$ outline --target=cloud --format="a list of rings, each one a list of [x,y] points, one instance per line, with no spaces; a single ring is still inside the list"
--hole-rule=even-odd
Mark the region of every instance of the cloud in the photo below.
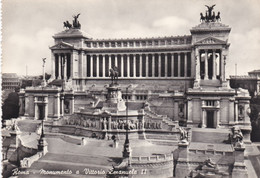
[[[20,33],[14,34],[7,38],[4,44],[3,51],[3,72],[15,72],[21,74],[25,74],[25,66],[27,65],[29,69],[29,74],[33,75],[38,74],[42,71],[41,63],[41,58],[47,57],[47,64],[48,70],[50,67],[50,51],[47,47],[53,44],[53,39],[50,37],[54,34],[55,30],[50,28],[42,28],[33,35],[27,35]]]
[[[247,72],[257,69],[260,69],[259,50],[260,52],[260,28],[254,28],[244,33],[234,33],[230,35],[231,46],[230,47],[230,59],[228,63],[228,69],[230,72],[230,74],[234,74],[234,67],[237,62],[237,68],[238,74],[242,74],[246,76]]]

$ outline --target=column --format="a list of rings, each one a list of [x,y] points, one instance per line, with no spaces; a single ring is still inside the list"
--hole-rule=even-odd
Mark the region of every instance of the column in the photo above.
[[[121,58],[121,77],[124,77],[124,55],[122,54],[120,54]]]
[[[96,55],[96,69],[97,77],[99,77],[99,55]]]
[[[217,128],[221,127],[219,126],[220,120],[220,115],[219,110],[220,109],[216,110],[216,117],[217,121],[216,124],[216,128]]]
[[[48,107],[47,103],[44,103],[44,113],[45,111],[44,116],[44,120],[47,120],[48,116]]]
[[[222,55],[224,56],[223,61],[223,72],[222,70],[223,74],[223,81],[226,81],[226,75],[225,71],[226,67],[226,61],[227,55]]]
[[[166,52],[164,56],[165,64],[165,77],[168,77],[168,66],[167,68],[168,64],[168,56]]]
[[[90,54],[90,77],[93,77],[93,54]]]
[[[158,56],[158,76],[161,77],[161,53],[159,53]]]
[[[73,79],[74,75],[73,70],[74,72],[73,59],[74,61],[73,55],[73,51],[70,55],[70,67],[71,65],[70,70],[70,78]]]
[[[143,55],[139,54],[139,64],[140,62],[139,66],[140,64],[139,71],[139,75],[140,73],[139,77],[142,77],[142,56]]]
[[[108,119],[108,130],[111,130],[111,116],[109,116]]]
[[[238,102],[239,101],[235,100],[235,123],[238,123]]]
[[[64,67],[64,71],[62,72],[65,74],[63,74],[65,82],[67,79],[67,60],[68,62],[66,54],[64,54],[64,65],[63,63]]]
[[[56,54],[58,55],[58,79],[61,79],[61,55],[60,54]]]
[[[206,122],[205,124],[206,120],[206,113],[205,109],[202,109],[202,128],[205,128],[206,126]]]
[[[209,51],[205,50],[205,64],[204,62],[205,66],[205,73],[204,80],[208,80],[208,52]]]
[[[115,59],[115,66],[118,67],[118,63],[117,54],[114,55]]]
[[[83,68],[84,62],[83,61],[84,59],[83,55],[83,51],[81,51],[80,54],[79,67],[79,76],[82,77],[83,77]]]
[[[86,77],[87,75],[87,56],[85,52],[83,52],[82,58],[83,56],[82,64],[83,62],[82,71],[82,77]]]
[[[105,55],[102,54],[102,63],[103,61],[102,66],[103,64],[102,68],[103,72],[102,71],[103,76],[101,77],[105,77]]]
[[[133,54],[133,77],[136,77],[136,54]]]
[[[171,53],[171,60],[172,64],[171,69],[172,67],[171,73],[171,77],[174,77],[174,53]]]
[[[195,77],[197,82],[201,79],[200,72],[200,53],[197,48],[195,51],[195,64],[196,68],[195,71],[196,69],[195,73]]]
[[[145,54],[146,64],[146,72],[145,77],[149,77],[148,73],[149,75],[148,71],[152,69],[149,69],[149,63],[148,65],[149,59],[149,55],[147,54]]]
[[[127,77],[130,77],[130,54],[127,54]]]
[[[187,52],[183,54],[185,55],[184,58],[184,77],[187,77]]]
[[[60,116],[60,103],[59,94],[55,95],[54,96],[54,102],[53,106],[54,116],[55,117],[59,118]]]
[[[51,77],[52,79],[56,79],[55,72],[56,74],[55,69],[56,58],[55,55],[52,51],[51,58],[51,62],[52,60],[51,65],[51,69],[52,69],[51,73]]]
[[[112,67],[111,66],[111,54],[108,54],[109,60],[109,65],[108,69],[109,71]]]
[[[180,77],[180,69],[181,71],[180,63],[180,59],[181,61],[180,57],[180,53],[178,53],[178,77]]]
[[[213,72],[212,70],[213,75],[212,78],[213,80],[216,79],[216,57],[215,50],[213,50],[213,68],[212,66]]]
[[[71,101],[70,105],[71,104],[70,108],[71,110],[71,114],[75,113],[74,112],[74,96],[72,96]]]
[[[60,101],[61,103],[60,104],[61,112],[61,116],[64,116],[64,93],[62,93],[60,99],[61,97]]]
[[[152,77],[155,77],[155,56],[156,55],[152,54]]]
[[[35,106],[34,113],[34,119],[37,120],[38,118],[38,107],[36,101],[37,103],[37,97],[34,97],[34,108]]]

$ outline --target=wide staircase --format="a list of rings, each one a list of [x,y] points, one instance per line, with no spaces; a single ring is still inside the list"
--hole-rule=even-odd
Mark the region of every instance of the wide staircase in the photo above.
[[[204,128],[192,128],[191,131],[191,135],[189,134],[191,138],[191,142],[195,142],[210,143],[223,143],[228,140],[230,132],[230,129],[226,129],[220,128],[222,129]]]

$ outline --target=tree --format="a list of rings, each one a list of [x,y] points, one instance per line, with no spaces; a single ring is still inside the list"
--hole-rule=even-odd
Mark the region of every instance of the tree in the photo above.
[[[15,92],[10,93],[2,106],[2,111],[3,113],[2,118],[3,120],[7,120],[12,118],[16,118],[19,117],[19,94],[18,96],[19,89],[16,89]]]

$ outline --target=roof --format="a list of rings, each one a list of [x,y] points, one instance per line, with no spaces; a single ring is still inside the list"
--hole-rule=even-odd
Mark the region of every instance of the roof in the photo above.
[[[18,78],[18,75],[15,73],[2,73],[2,78]]]
[[[84,38],[88,39],[91,38],[89,34],[85,32],[80,30],[81,29],[71,28],[69,29],[68,29],[54,35],[53,37],[54,39],[63,38],[73,38],[77,37]]]
[[[260,69],[256,70],[255,70],[248,72],[249,74],[252,73],[260,73]]]

